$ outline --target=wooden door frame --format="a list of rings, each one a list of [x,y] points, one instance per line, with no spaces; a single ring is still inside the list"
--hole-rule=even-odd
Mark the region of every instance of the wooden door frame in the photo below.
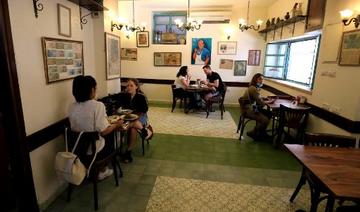
[[[4,127],[5,141],[8,147],[8,153],[10,156],[10,163],[15,182],[14,186],[17,202],[17,209],[20,211],[39,211],[35,190],[28,147],[26,140],[25,126],[21,102],[20,91],[18,81],[14,50],[10,22],[8,0],[0,0],[0,84],[0,96],[2,104],[0,103],[1,110],[3,111],[3,116],[5,125]]]

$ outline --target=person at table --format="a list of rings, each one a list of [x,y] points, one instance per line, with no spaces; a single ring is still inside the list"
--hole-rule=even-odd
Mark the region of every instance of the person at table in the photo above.
[[[224,86],[222,80],[220,76],[217,72],[212,71],[211,67],[208,65],[206,65],[202,68],[207,77],[207,79],[206,80],[202,80],[201,82],[206,85],[213,90],[210,92],[204,95],[204,100],[207,101],[212,97],[218,95],[220,95],[223,91],[224,93]]]
[[[251,119],[256,120],[256,125],[253,130],[247,132],[247,135],[255,140],[263,138],[269,138],[270,136],[266,133],[266,129],[270,121],[272,114],[270,111],[263,109],[266,103],[271,103],[273,100],[264,100],[260,95],[260,90],[263,84],[263,74],[258,73],[253,76],[249,86],[241,98],[242,102],[241,107],[241,111],[244,116]]]
[[[185,108],[184,112],[187,113],[192,109],[196,107],[195,100],[195,96],[196,94],[188,92],[185,89],[189,87],[190,83],[191,76],[189,75],[187,66],[182,66],[179,70],[176,76],[176,78],[174,82],[175,86],[175,89],[181,89],[176,91],[186,98],[190,99],[189,100],[189,102],[185,107]]]
[[[96,148],[97,153],[96,159],[100,160],[104,158],[114,151],[114,142],[113,137],[111,133],[121,127],[123,123],[123,120],[119,120],[111,124],[109,122],[107,118],[105,106],[102,102],[95,100],[96,94],[96,80],[91,76],[81,76],[74,77],[72,89],[72,93],[76,101],[70,105],[68,117],[70,122],[71,130],[78,132],[91,132],[96,131],[100,133],[105,139],[99,139],[100,141]],[[107,167],[106,167],[98,174],[98,179],[101,180],[113,174],[113,170]]]
[[[120,101],[122,107],[124,108],[133,110],[133,114],[139,115],[138,119],[130,123],[130,126],[128,138],[128,146],[124,156],[125,156],[125,162],[132,162],[133,159],[131,155],[131,151],[135,146],[137,131],[141,131],[141,136],[145,138],[145,140],[149,140],[152,138],[153,134],[151,126],[148,123],[148,118],[147,114],[148,108],[148,102],[146,97],[142,91],[140,90],[139,81],[133,78],[128,80],[127,83],[126,92],[122,94]]]

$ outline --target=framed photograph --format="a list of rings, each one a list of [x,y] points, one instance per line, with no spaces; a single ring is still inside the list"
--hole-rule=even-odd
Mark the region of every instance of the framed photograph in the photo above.
[[[148,31],[140,32],[142,31],[137,31],[136,34],[136,41],[137,47],[149,47],[149,33]]]
[[[249,50],[248,53],[248,65],[251,66],[259,66],[260,64],[260,62],[261,50]]]
[[[232,71],[233,67],[233,62],[235,62],[231,59],[220,59],[220,63],[219,68],[222,69],[231,69]]]
[[[247,61],[245,60],[236,60],[234,63],[234,76],[246,76]]]
[[[360,30],[351,30],[353,31],[348,31],[343,33],[339,57],[339,65],[348,66],[360,66]]]
[[[58,14],[58,34],[63,36],[70,37],[71,37],[71,9],[63,5],[59,4],[57,4]]]
[[[200,65],[210,65],[211,63],[211,57],[212,39],[210,38],[192,38],[192,43],[191,60],[191,64]]]
[[[83,41],[78,41],[59,39],[54,38],[42,37],[42,46],[44,65],[46,80],[47,84],[55,82],[73,78],[79,75],[84,75],[83,45]]]
[[[106,33],[105,34],[105,40],[106,60],[106,79],[109,80],[113,79],[120,78],[120,37],[112,34]]]
[[[154,52],[154,66],[181,66],[181,52]]]
[[[218,55],[235,55],[237,51],[237,42],[235,41],[219,41],[218,44]]]
[[[124,60],[137,61],[137,48],[121,48],[121,59]]]

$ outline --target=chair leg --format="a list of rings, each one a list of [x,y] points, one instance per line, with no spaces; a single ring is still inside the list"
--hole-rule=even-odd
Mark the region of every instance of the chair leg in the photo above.
[[[115,162],[117,167],[119,170],[119,178],[122,178],[123,177],[123,173],[119,162],[117,159]]]
[[[172,113],[176,105],[176,100],[177,99],[173,98],[172,109],[171,111]]]
[[[74,186],[70,183],[68,184],[67,197],[67,202],[70,202],[71,200],[71,195],[73,187]]]
[[[97,211],[98,209],[98,195],[97,184],[97,180],[95,179],[93,179],[93,188],[94,192],[93,190],[94,194],[93,193],[94,197],[94,210]]]
[[[142,137],[142,154],[144,157],[145,153],[145,149],[144,144],[145,138]]]
[[[304,170],[303,168],[301,175],[301,177],[297,186],[290,199],[290,202],[294,202],[293,201],[302,187],[302,186],[306,184],[306,177],[305,175]]]
[[[224,109],[224,105],[222,103],[220,107],[221,113],[221,119],[223,119],[223,114],[225,110]]]
[[[114,174],[115,182],[116,186],[118,186],[118,181],[117,170],[116,159],[115,156],[112,160],[112,165],[114,170]]]
[[[239,133],[241,125],[242,118],[241,114],[239,120],[236,133]]]
[[[245,126],[245,118],[243,118],[242,121],[241,125],[241,129],[239,139],[240,141],[242,138]]]
[[[208,118],[210,110],[210,103],[208,100],[206,103],[206,115],[207,113],[206,118]]]

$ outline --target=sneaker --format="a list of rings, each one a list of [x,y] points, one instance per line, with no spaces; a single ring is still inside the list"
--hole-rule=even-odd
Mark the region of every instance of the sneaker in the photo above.
[[[106,169],[106,170],[102,172],[99,172],[97,179],[100,180],[102,180],[112,175],[113,173],[113,169],[107,168]]]

